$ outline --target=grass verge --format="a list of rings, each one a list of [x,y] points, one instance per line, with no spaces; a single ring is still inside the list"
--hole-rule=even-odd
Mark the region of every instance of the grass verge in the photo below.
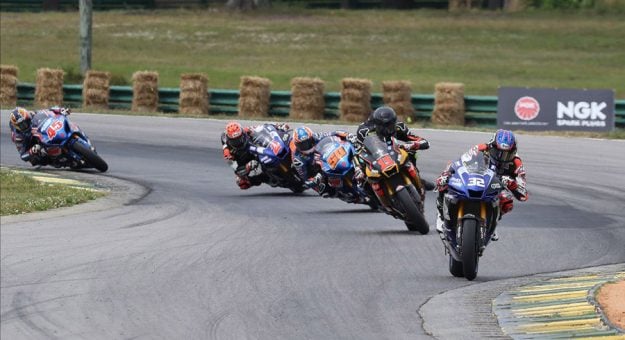
[[[446,81],[465,83],[465,93],[473,95],[496,95],[498,86],[616,89],[616,98],[625,98],[625,39],[625,14],[611,13],[537,11],[514,13],[476,11],[452,13],[442,10],[367,10],[359,11],[283,8],[277,6],[271,10],[232,12],[214,8],[198,10],[115,11],[95,12],[93,18],[93,69],[111,72],[117,78],[129,80],[135,71],[151,70],[160,72],[160,87],[179,87],[181,73],[202,72],[208,75],[210,89],[237,89],[242,75],[264,76],[272,81],[272,90],[291,90],[291,78],[302,76],[322,78],[326,84],[325,91],[339,91],[344,77],[365,78],[373,81],[373,92],[381,92],[381,82],[388,80],[407,80],[412,82],[413,93],[433,93],[435,83]],[[80,62],[79,12],[10,13],[0,12],[1,59],[3,64],[13,64],[20,68],[20,82],[35,82],[35,71],[41,67],[64,68],[67,73],[66,83],[74,82]]]
[[[105,193],[91,190],[72,187],[61,184],[51,184],[38,181],[28,176],[16,172],[9,169],[2,168],[0,171],[0,216],[22,214],[37,211],[43,211],[56,208],[70,206],[86,202],[105,195]]]

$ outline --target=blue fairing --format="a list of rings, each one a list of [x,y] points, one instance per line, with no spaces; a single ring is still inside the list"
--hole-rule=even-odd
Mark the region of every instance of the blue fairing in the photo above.
[[[453,162],[452,167],[454,170],[449,182],[450,193],[463,200],[471,200],[491,202],[495,200],[501,189],[501,185],[494,171],[489,168],[482,153],[470,151],[462,155],[460,159]]]
[[[322,170],[327,174],[341,177],[345,175],[355,167],[352,161],[354,152],[353,146],[348,142],[344,142],[335,137],[325,137],[318,143],[317,150],[321,156],[322,164]],[[335,155],[343,155],[337,159],[338,161],[329,159]]]
[[[253,141],[254,146],[250,149],[258,155],[259,159],[263,164],[271,166],[278,164],[290,156],[290,150],[288,146],[289,139],[289,135],[285,133],[281,135],[276,128],[272,125],[267,124],[260,127],[255,131]]]

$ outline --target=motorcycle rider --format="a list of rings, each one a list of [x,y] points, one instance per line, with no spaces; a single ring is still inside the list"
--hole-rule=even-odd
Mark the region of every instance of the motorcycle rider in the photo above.
[[[403,143],[399,146],[408,151],[410,155],[410,159],[418,173],[419,171],[416,165],[416,156],[415,151],[420,150],[425,150],[429,148],[429,142],[425,139],[417,135],[416,130],[408,128],[404,122],[398,121],[396,112],[390,106],[382,106],[373,111],[369,118],[359,126],[357,130],[355,145],[359,150],[362,146],[365,138],[370,134],[376,134],[389,144],[392,143],[392,137],[408,143]],[[421,179],[424,187],[418,188],[423,199],[424,198],[426,189],[431,190],[434,186],[431,182]]]
[[[269,180],[268,176],[262,172],[256,155],[250,151],[252,134],[256,126],[243,127],[239,122],[233,121],[227,123],[225,130],[221,135],[221,140],[224,160],[233,165],[235,176],[235,181],[239,188],[243,190],[247,189],[253,186],[257,186]],[[278,124],[272,124],[278,129],[285,131],[289,128],[288,124],[282,123]]]
[[[499,195],[500,217],[509,212],[513,209],[513,197],[520,201],[526,201],[528,198],[528,192],[526,188],[525,170],[521,159],[517,152],[517,143],[516,138],[512,131],[500,129],[493,134],[491,140],[487,143],[477,144],[470,149],[470,152],[482,152],[489,163],[495,166],[497,175],[499,176],[505,188]],[[436,181],[436,189],[439,193],[437,201],[437,219],[436,228],[442,238],[444,221],[442,220],[444,195],[448,190],[448,182],[453,170],[450,162],[441,174]],[[490,240],[497,241],[499,238],[494,230]]]
[[[306,126],[301,126],[294,131],[291,145],[292,165],[300,178],[304,179],[306,187],[315,190],[320,196],[329,197],[336,197],[338,193],[327,185],[327,179],[323,174],[319,165],[317,165],[320,160],[321,155],[315,152],[315,147],[322,138],[332,136],[354,143],[356,139],[355,135],[339,130],[331,132],[316,133]],[[364,177],[360,168],[355,167],[355,172],[354,179],[362,180]]]
[[[9,126],[11,130],[11,134],[12,140],[16,147],[21,159],[25,162],[30,162],[33,166],[38,165],[46,165],[50,162],[46,152],[32,135],[32,129],[36,127],[36,123],[44,120],[48,115],[57,114],[68,115],[71,113],[70,109],[65,107],[53,106],[52,108],[36,111],[30,111],[22,107],[17,107],[10,112]]]

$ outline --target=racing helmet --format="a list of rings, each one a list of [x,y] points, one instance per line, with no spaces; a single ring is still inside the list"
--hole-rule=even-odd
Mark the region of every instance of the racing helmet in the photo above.
[[[229,145],[237,149],[241,149],[248,143],[248,139],[247,135],[244,131],[240,123],[233,121],[226,124],[225,134]]]
[[[396,130],[397,114],[391,107],[383,106],[378,108],[372,113],[371,120],[374,123],[377,135],[386,138],[394,136]]]
[[[490,143],[489,151],[489,155],[492,161],[497,164],[503,163],[507,163],[512,162],[516,155],[517,146],[516,139],[512,131],[507,130],[499,129],[494,134]]]
[[[315,142],[314,134],[312,130],[307,127],[303,126],[298,128],[294,131],[293,136],[294,143],[296,147],[300,152],[304,154],[308,154],[312,152],[316,143]]]
[[[31,120],[32,118],[30,112],[24,108],[20,107],[16,107],[15,109],[11,111],[10,116],[10,123],[17,131],[22,132],[26,132],[31,126]]]

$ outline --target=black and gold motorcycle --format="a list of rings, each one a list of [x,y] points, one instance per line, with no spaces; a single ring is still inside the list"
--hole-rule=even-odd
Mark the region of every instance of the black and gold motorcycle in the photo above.
[[[403,220],[410,231],[415,231],[426,235],[429,231],[429,225],[424,217],[424,203],[425,189],[420,177],[409,157],[409,153],[402,148],[403,142],[395,139],[388,143],[375,135],[365,137],[359,152],[359,162],[364,162],[365,175],[372,191],[380,203],[381,210],[394,217]]]

